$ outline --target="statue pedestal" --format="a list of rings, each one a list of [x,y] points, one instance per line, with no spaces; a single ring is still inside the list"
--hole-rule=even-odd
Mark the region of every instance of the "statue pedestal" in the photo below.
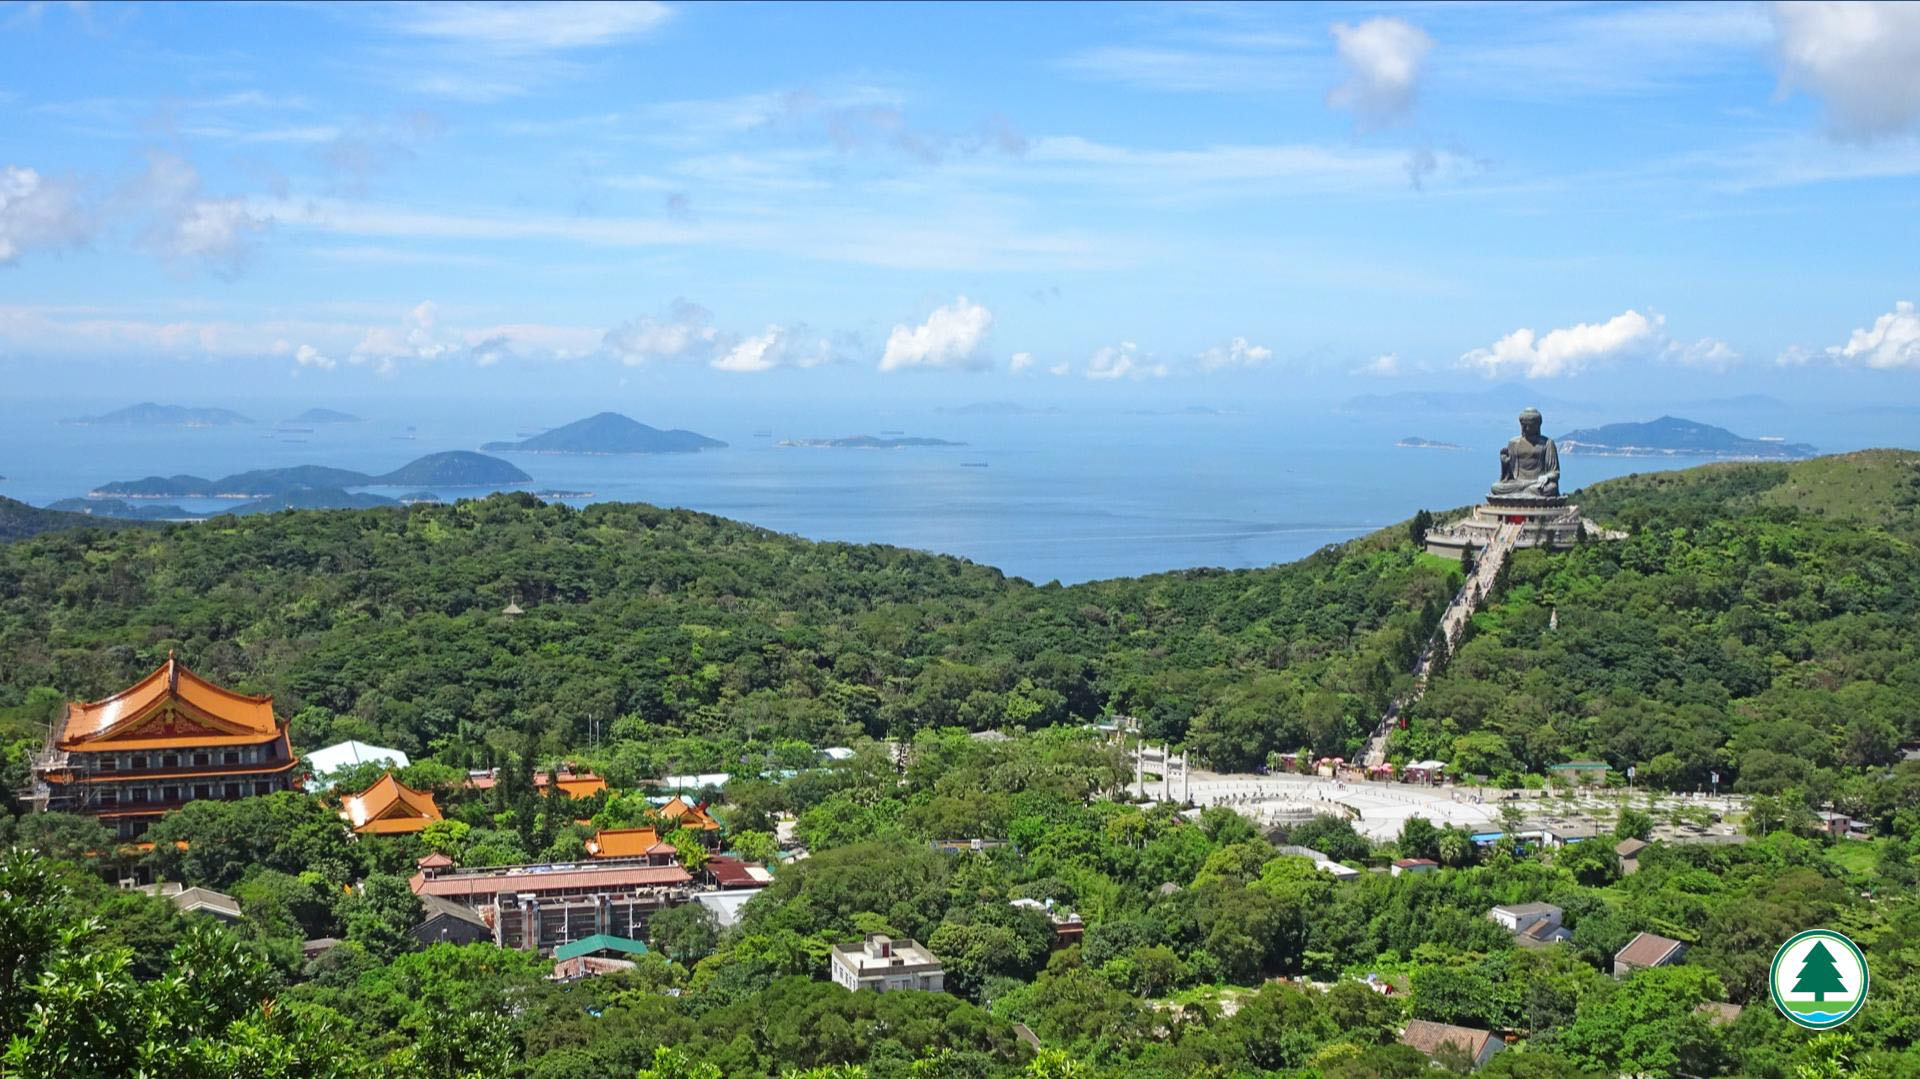
[[[1575,546],[1583,529],[1596,539],[1618,538],[1587,521],[1565,497],[1529,498],[1489,496],[1487,501],[1475,507],[1465,518],[1432,528],[1427,535],[1424,548],[1430,553],[1455,558],[1465,549],[1480,551],[1490,543],[1503,525],[1516,524],[1522,527],[1515,546],[1563,549]]]

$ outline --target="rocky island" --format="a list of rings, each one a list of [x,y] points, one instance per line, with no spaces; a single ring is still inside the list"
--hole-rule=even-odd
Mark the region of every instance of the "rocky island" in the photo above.
[[[1452,450],[1460,450],[1466,448],[1458,444],[1449,442],[1409,436],[1400,439],[1395,442],[1395,447],[1402,448]]]
[[[250,418],[228,409],[204,407],[190,407],[144,402],[96,416],[75,417],[62,422],[85,426],[163,426],[214,427],[253,423]]]
[[[341,424],[365,422],[361,417],[345,412],[326,408],[312,407],[284,422],[291,424],[317,425],[324,424]]]
[[[696,452],[706,449],[726,448],[727,443],[690,431],[678,429],[666,430],[655,428],[614,412],[604,412],[519,441],[496,441],[483,444],[481,449],[491,451],[578,454],[631,454]]]
[[[1671,416],[1641,423],[1618,423],[1569,432],[1561,437],[1560,444],[1568,453],[1613,456],[1703,457],[1727,460],[1793,460],[1811,458],[1818,452],[1812,445],[1771,438],[1747,438],[1719,427]]]
[[[111,482],[89,492],[89,498],[125,499],[195,498],[256,499],[275,497],[302,490],[322,490],[369,486],[406,486],[469,487],[510,485],[528,482],[532,478],[509,462],[470,451],[448,451],[424,456],[390,472],[378,475],[324,466],[310,465],[247,471],[212,480],[192,475],[150,476],[137,480]]]
[[[106,483],[83,497],[55,502],[48,508],[103,517],[144,520],[190,520],[214,515],[186,510],[172,501],[180,499],[231,499],[240,503],[219,513],[250,514],[288,509],[369,508],[417,500],[418,491],[398,499],[351,489],[369,487],[447,488],[452,487],[497,488],[527,483],[532,478],[511,463],[471,451],[449,451],[423,456],[390,472],[378,474],[314,465],[252,470],[214,479],[185,474]]]

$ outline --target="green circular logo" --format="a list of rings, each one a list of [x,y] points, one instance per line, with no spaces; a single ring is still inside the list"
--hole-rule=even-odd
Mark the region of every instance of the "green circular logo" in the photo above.
[[[1859,1012],[1867,999],[1869,983],[1867,963],[1863,951],[1846,936],[1829,930],[1817,929],[1798,933],[1785,942],[1776,953],[1770,969],[1770,994],[1778,1010],[1790,1021],[1807,1029],[1824,1030],[1840,1026]]]

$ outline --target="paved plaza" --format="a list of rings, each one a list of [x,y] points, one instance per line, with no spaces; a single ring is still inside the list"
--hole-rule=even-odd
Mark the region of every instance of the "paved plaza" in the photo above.
[[[1439,826],[1456,825],[1474,832],[1501,831],[1501,806],[1510,804],[1526,814],[1523,830],[1592,828],[1609,833],[1627,791],[1609,790],[1583,792],[1574,797],[1543,791],[1509,791],[1496,788],[1345,780],[1298,774],[1218,774],[1195,768],[1188,777],[1179,774],[1177,759],[1171,784],[1152,777],[1134,790],[1150,800],[1190,801],[1194,806],[1227,806],[1266,826],[1299,821],[1317,814],[1347,815],[1357,831],[1374,840],[1395,839],[1408,816],[1422,816]],[[1656,818],[1678,806],[1702,809],[1720,816],[1743,811],[1742,799],[1726,795],[1661,795],[1652,808]],[[1152,773],[1164,767],[1156,751],[1150,750],[1143,764]],[[1649,796],[1635,792],[1630,799],[1635,808],[1649,809]]]

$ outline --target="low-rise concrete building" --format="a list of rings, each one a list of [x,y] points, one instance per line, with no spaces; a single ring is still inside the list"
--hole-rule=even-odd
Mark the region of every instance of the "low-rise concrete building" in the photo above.
[[[1392,863],[1391,874],[1396,877],[1404,875],[1416,875],[1434,872],[1440,867],[1437,862],[1431,859],[1413,858],[1411,859],[1399,859]]]
[[[1488,917],[1504,928],[1514,937],[1515,943],[1523,947],[1540,947],[1570,939],[1571,933],[1561,925],[1563,914],[1562,909],[1550,903],[1535,902],[1496,906],[1489,910]]]
[[[881,992],[905,990],[942,991],[944,987],[944,973],[937,957],[912,939],[896,939],[880,934],[871,934],[858,942],[834,946],[830,955],[830,971],[834,982],[851,991],[866,989]]]

